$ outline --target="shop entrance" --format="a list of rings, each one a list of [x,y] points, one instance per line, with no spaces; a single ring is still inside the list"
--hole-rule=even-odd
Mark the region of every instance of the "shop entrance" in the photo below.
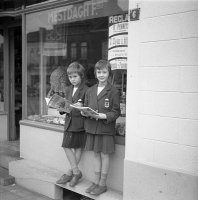
[[[9,95],[9,140],[19,140],[20,136],[20,129],[19,122],[22,118],[22,35],[21,26],[17,26],[9,29],[9,64],[10,68],[9,79],[9,85],[10,90]]]

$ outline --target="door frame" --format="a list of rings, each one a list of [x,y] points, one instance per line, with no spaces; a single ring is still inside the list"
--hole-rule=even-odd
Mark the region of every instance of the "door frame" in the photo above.
[[[15,118],[16,117],[15,114],[15,43],[14,45],[15,40],[15,36],[14,32],[16,27],[21,27],[22,25],[20,24],[8,26],[8,48],[8,66],[9,66],[7,70],[8,70],[8,111],[8,140],[12,141],[17,139],[16,129]],[[21,36],[22,38],[22,35]]]

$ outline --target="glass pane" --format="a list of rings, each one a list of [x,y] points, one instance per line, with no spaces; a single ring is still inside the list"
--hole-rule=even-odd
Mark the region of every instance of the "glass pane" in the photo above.
[[[3,31],[0,30],[0,111],[4,111],[4,58],[3,60],[4,54],[3,55],[4,42]]]
[[[72,43],[71,46],[71,57],[74,61],[77,57],[77,47],[76,43]]]
[[[83,60],[87,59],[87,43],[86,42],[82,42],[81,45],[81,59],[83,59]]]
[[[97,61],[102,58],[104,51],[103,44],[108,42],[108,17],[105,17],[68,23],[64,22],[53,23],[48,19],[50,11],[41,11],[43,12],[28,14],[26,20],[27,48],[27,93],[26,101],[27,107],[27,117],[30,119],[43,118],[43,116],[59,116],[58,111],[48,108],[46,104],[45,97],[48,97],[55,93],[61,94],[69,84],[66,72],[67,67],[71,62],[76,61],[80,62],[85,68],[87,80],[87,85],[90,86],[96,83],[96,80],[94,74],[94,66]]]

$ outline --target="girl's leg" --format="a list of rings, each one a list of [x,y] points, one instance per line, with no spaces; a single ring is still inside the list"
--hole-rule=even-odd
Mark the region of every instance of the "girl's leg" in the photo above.
[[[109,162],[110,158],[109,154],[107,154],[101,153],[102,166],[101,169],[101,176],[99,184],[101,186],[106,186],[106,182],[109,169]]]
[[[81,157],[82,153],[82,149],[80,148],[74,150],[77,163],[78,164],[79,164]]]
[[[101,171],[101,163],[102,165],[101,159],[101,155],[100,153],[96,153],[94,152],[93,160],[94,166],[94,178],[93,183],[84,191],[87,193],[91,193],[98,185],[100,181]]]
[[[79,173],[78,165],[75,154],[73,150],[69,148],[64,148],[64,150],[69,161],[71,168],[74,174],[75,172],[75,174]]]
[[[75,165],[75,158],[76,157],[72,156],[72,151],[73,153],[72,149],[66,148],[64,148],[64,150],[69,161],[71,168],[72,169],[70,169],[65,173],[67,174],[64,174],[60,177],[61,178],[57,180],[56,183],[61,184],[65,184],[70,181],[71,181],[73,173],[72,167],[76,166]]]
[[[78,167],[78,164],[80,160],[81,154],[81,150],[77,150],[77,152],[75,148],[74,150],[71,149],[66,149],[65,152],[69,161],[73,172],[73,176],[71,180],[69,185],[72,187],[73,187],[78,183],[79,179],[83,178],[82,177],[82,174]],[[76,159],[76,154],[77,153],[77,157]]]
[[[99,195],[107,191],[106,183],[108,171],[109,169],[109,154],[106,154],[102,153],[100,154],[101,158],[101,173],[100,178],[98,184],[99,185],[95,187],[90,193],[93,195]]]

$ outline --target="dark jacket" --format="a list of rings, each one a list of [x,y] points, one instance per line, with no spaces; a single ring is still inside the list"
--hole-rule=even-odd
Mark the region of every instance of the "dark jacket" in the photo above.
[[[84,118],[81,114],[77,109],[71,109],[73,110],[69,113],[66,113],[65,122],[64,130],[67,131],[77,132],[84,131]],[[65,92],[66,98],[67,99],[73,103],[77,103],[80,98],[83,102],[84,101],[85,95],[85,93],[88,87],[83,83],[78,87],[78,88],[73,97],[72,98],[73,88],[75,86],[71,85],[67,88]]]
[[[104,113],[107,115],[107,119],[102,119],[96,120],[92,118],[87,117],[85,120],[85,128],[86,132],[94,134],[99,134],[114,135],[115,133],[115,129],[116,119],[119,117],[120,113],[120,97],[119,92],[114,86],[109,83],[105,86],[105,87],[99,94],[97,97],[97,89],[98,85],[97,84],[88,89],[85,96],[84,106],[88,106],[93,109],[98,111],[100,113]],[[109,100],[107,103],[107,99]]]

